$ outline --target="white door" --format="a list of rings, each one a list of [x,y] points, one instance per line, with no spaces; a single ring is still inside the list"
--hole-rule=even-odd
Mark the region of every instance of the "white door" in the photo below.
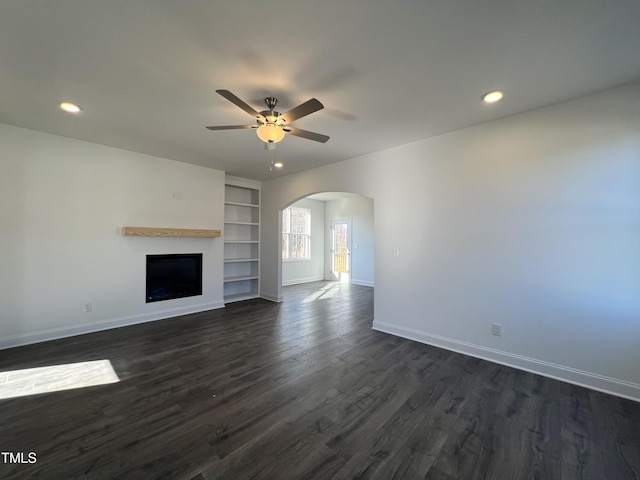
[[[344,220],[332,220],[331,225],[332,238],[331,249],[331,275],[332,279],[343,282],[350,282],[351,260],[351,219]]]

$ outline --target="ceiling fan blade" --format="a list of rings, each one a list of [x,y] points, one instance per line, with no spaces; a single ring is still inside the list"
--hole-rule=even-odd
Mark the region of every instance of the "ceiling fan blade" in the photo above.
[[[315,112],[324,108],[323,104],[315,98],[313,98],[303,103],[283,114],[279,116],[284,122],[286,124],[290,123],[300,118]]]
[[[223,130],[240,129],[244,129],[257,128],[258,125],[230,125],[228,126],[207,126],[206,128],[210,130]]]
[[[259,112],[254,109],[249,105],[229,91],[227,90],[216,90],[216,92],[255,118],[260,118],[263,116]]]
[[[292,135],[315,141],[322,143],[326,143],[329,139],[329,136],[293,127],[287,126],[282,129],[286,132]]]

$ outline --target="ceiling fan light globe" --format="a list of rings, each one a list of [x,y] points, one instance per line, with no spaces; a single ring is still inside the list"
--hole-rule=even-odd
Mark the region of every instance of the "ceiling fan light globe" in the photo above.
[[[260,139],[261,140],[266,143],[277,143],[281,141],[285,136],[285,132],[279,127],[273,124],[266,124],[260,126],[257,130],[257,134]]]

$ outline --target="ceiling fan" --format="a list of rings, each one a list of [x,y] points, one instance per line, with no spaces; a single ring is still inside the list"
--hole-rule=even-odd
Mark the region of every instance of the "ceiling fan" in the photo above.
[[[325,143],[331,137],[290,126],[291,122],[325,108],[317,99],[313,98],[284,113],[274,111],[278,101],[274,96],[265,98],[267,109],[259,112],[246,103],[228,90],[216,90],[216,92],[237,106],[256,119],[256,124],[246,125],[210,126],[205,127],[210,130],[256,129],[258,137],[268,145],[277,143],[283,139],[285,134],[289,134],[318,142]]]

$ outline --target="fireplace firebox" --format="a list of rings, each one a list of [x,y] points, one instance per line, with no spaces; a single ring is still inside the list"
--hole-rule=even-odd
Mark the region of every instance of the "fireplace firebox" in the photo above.
[[[203,255],[198,253],[185,254],[146,255],[146,303],[193,296],[202,295],[202,261]]]

